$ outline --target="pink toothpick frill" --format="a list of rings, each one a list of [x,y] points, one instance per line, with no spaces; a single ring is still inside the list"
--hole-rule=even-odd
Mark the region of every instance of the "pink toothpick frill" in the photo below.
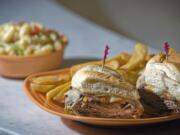
[[[109,47],[107,44],[104,50],[104,55],[103,59],[102,70],[104,66],[109,52],[108,52],[110,48]]]

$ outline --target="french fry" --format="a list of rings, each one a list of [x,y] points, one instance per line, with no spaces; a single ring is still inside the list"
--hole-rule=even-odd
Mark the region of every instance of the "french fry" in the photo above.
[[[66,74],[68,75],[61,76],[63,75],[60,76],[58,75],[44,76],[36,77],[31,80],[32,84],[33,83],[44,85],[57,85],[67,81],[70,80],[70,75]]]
[[[126,64],[129,60],[131,57],[131,55],[125,52],[124,51],[121,55],[121,62],[122,60],[123,64]]]
[[[71,79],[71,74],[69,73],[67,74],[59,75],[60,78],[62,78],[64,83],[69,82]]]
[[[118,69],[120,65],[118,61],[116,60],[112,60],[108,62],[107,62],[106,66],[116,70],[117,69]]]
[[[46,97],[48,101],[49,101],[55,97],[60,91],[64,89],[65,86],[66,88],[69,84],[69,82],[66,83],[61,85],[60,85],[56,87],[50,91],[46,93]]]
[[[138,72],[129,71],[128,73],[127,71],[127,75],[126,80],[135,86],[136,86],[136,84],[138,77]]]
[[[119,72],[123,77],[126,81],[134,85],[136,85],[136,82],[138,78],[138,72],[125,70],[121,69],[118,69],[117,72]]]
[[[132,70],[138,73],[137,74],[139,74],[139,72],[140,72],[145,68],[146,64],[154,55],[152,54],[147,54],[146,58],[145,59],[142,63],[138,64],[140,65],[138,66],[137,67]]]
[[[153,54],[148,54],[146,57],[145,61],[147,62],[155,55]]]
[[[147,48],[143,45],[143,44],[140,43],[136,44],[135,49],[133,53],[131,58],[129,60],[125,65],[121,66],[121,69],[132,70],[137,68],[140,64],[145,62],[147,54],[148,54]]]
[[[65,88],[62,88],[62,89],[53,99],[57,101],[61,101],[61,100],[64,96],[65,93],[69,90],[70,86],[70,82],[66,82],[68,83],[63,87]]]
[[[119,66],[121,66],[127,63],[131,56],[131,55],[125,52],[123,52],[107,60],[107,63],[111,61],[116,60],[119,62]]]
[[[45,93],[56,87],[55,85],[44,85],[33,83],[31,83],[30,86],[31,90],[38,92]]]

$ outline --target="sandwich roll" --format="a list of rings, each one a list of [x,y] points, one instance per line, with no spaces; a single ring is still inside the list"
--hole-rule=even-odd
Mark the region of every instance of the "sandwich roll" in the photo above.
[[[177,62],[176,64],[169,62],[171,61],[166,61],[165,56],[165,55],[160,54],[155,56],[147,63],[144,73],[139,78],[137,82],[137,89],[139,89],[142,97],[145,101],[151,104],[151,105],[155,107],[163,110],[167,110],[177,112],[179,113],[180,111],[180,72],[177,66],[178,64]],[[154,99],[152,98],[146,98],[149,97],[144,94],[154,94],[154,97],[159,97],[158,103],[154,103],[152,100]],[[161,107],[159,107],[159,104],[161,104]]]
[[[123,76],[114,70],[111,69],[107,67],[102,67],[98,65],[89,65],[87,66],[82,68],[78,71],[75,74],[72,78],[71,85],[71,89],[66,93],[65,104],[65,110],[69,113],[76,114],[74,115],[79,115],[96,117],[117,118],[139,118],[143,113],[143,108],[140,102],[139,101],[140,98],[137,90],[130,83],[126,82]]]
[[[94,94],[92,93],[101,94],[109,94],[113,96],[114,95],[123,98],[134,100],[139,99],[139,95],[138,93],[130,83],[125,82],[123,77],[117,72],[106,67],[102,68],[101,66],[91,65],[86,67],[85,67],[77,72],[73,77],[71,86],[79,90],[83,93],[89,93]]]

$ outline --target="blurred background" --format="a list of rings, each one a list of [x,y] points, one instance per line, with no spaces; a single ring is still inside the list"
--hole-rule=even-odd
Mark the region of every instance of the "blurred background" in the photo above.
[[[132,39],[143,42],[152,47],[160,49],[165,41],[167,41],[174,47],[180,50],[180,1],[178,0],[30,0],[32,1],[24,0],[1,0],[0,9],[0,22],[2,23],[6,21],[22,19],[29,20],[33,19],[34,20],[40,21],[48,25],[55,25],[49,22],[52,21],[57,21],[58,15],[55,8],[52,8],[52,5],[49,3],[52,3],[57,6],[62,6],[68,9],[75,14],[77,14],[99,25],[114,31]],[[55,13],[53,19],[50,12]],[[58,24],[61,25],[61,22]]]
[[[172,45],[180,50],[180,0],[56,0],[60,3],[64,5],[79,14],[103,26],[111,29],[126,36],[143,42],[147,44],[156,48],[161,48],[164,41],[168,41]]]

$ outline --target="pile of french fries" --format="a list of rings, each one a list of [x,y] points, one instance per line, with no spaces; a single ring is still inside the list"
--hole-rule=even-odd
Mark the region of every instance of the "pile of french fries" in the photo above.
[[[107,66],[115,70],[121,74],[124,77],[126,81],[134,85],[135,87],[138,76],[140,72],[143,70],[147,62],[147,61],[153,56],[148,53],[148,50],[144,44],[139,43],[135,45],[135,47],[133,53],[131,54],[124,52],[121,53],[114,57],[107,60],[105,66]],[[95,61],[93,62],[89,62],[76,65],[72,66],[70,69],[71,72],[68,74],[58,75],[44,76],[36,77],[31,80],[31,85],[30,83],[31,90],[42,93],[46,94],[47,101],[54,100],[62,103],[64,98],[64,94],[67,92],[70,87],[71,83],[71,79],[74,74],[81,68],[88,65],[93,64],[101,65],[103,61]]]

